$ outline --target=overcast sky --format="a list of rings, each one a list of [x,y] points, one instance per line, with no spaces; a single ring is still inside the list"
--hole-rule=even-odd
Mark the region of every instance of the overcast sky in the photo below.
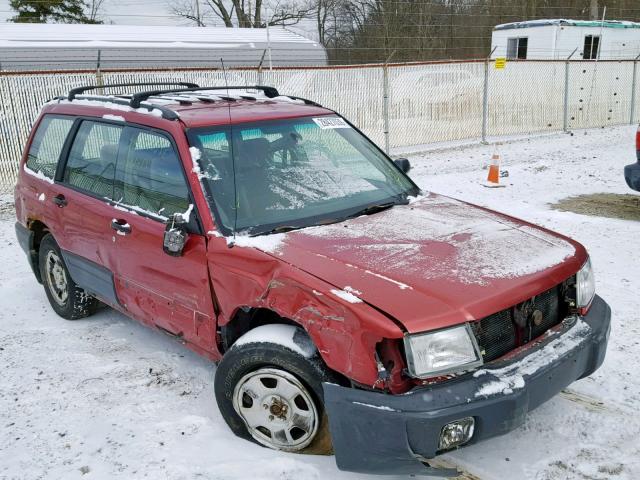
[[[168,6],[169,0],[105,0],[103,4],[102,14],[102,19],[105,23],[147,25],[189,25],[183,19],[172,17]],[[0,0],[0,22],[5,22],[13,16],[14,12],[9,5],[9,0]]]

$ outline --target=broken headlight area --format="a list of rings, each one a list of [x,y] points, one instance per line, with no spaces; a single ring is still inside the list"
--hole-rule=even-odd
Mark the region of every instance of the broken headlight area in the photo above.
[[[473,369],[483,363],[479,348],[475,338],[468,324],[464,324],[440,330],[405,336],[404,341],[408,372],[412,377],[421,378],[431,377]]]

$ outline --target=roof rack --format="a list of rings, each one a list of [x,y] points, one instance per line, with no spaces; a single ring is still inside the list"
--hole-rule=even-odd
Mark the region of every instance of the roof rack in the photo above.
[[[156,86],[179,85],[188,88],[198,88],[198,85],[194,83],[186,82],[164,81],[166,82],[152,82],[130,83],[113,84],[88,86],[78,87],[70,90],[68,94],[67,99],[71,101],[78,95],[80,95],[88,91],[99,89],[112,88],[136,86]]]
[[[165,82],[126,83],[97,86],[85,86],[71,89],[67,96],[56,97],[57,100],[82,100],[97,101],[127,106],[131,108],[143,108],[151,111],[155,109],[159,110],[165,119],[173,120],[180,118],[178,114],[169,108],[151,101],[144,102],[154,96],[160,99],[165,95],[177,94],[167,100],[174,100],[180,103],[189,103],[189,99],[185,98],[184,102],[180,101],[176,98],[189,93],[195,93],[194,97],[202,102],[209,103],[219,100],[234,101],[242,99],[254,101],[258,98],[248,95],[240,95],[236,97],[225,95],[209,96],[196,93],[204,91],[253,90],[261,90],[268,99],[275,99],[282,96],[275,87],[258,85],[201,87],[194,83],[166,81]],[[140,92],[132,94],[121,94],[117,96],[103,96],[81,95],[85,92],[100,89],[136,86],[165,86],[167,85],[177,85],[184,88],[160,89]],[[321,107],[317,102],[295,96],[283,95],[287,98],[304,102],[304,104]]]
[[[195,86],[186,88],[178,89],[156,90],[136,93],[131,96],[131,106],[135,108],[139,106],[140,102],[146,100],[151,97],[165,94],[194,92],[208,90],[262,90],[265,96],[269,98],[274,98],[280,95],[278,91],[275,87],[267,86],[261,86],[257,85],[253,86],[248,86],[226,86],[204,87]]]

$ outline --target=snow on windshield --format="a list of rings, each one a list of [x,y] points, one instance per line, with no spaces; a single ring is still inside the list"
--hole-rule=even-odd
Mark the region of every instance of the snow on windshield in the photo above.
[[[265,172],[269,182],[269,189],[281,198],[265,208],[269,210],[294,209],[300,209],[310,202],[318,202],[345,197],[363,192],[376,190],[375,185],[354,173],[358,165],[340,165],[336,167],[327,157],[320,154],[310,156],[308,164],[282,168],[275,167]]]
[[[332,220],[337,212],[359,208],[410,192],[414,187],[370,142],[339,117],[328,116],[319,118],[302,118],[264,122],[236,126],[233,131],[219,127],[199,129],[190,134],[190,138],[194,169],[204,181],[208,182],[220,220],[230,230],[243,231],[247,230],[260,231],[262,226],[302,226],[295,222]],[[216,174],[207,178],[204,174],[213,170]],[[234,203],[238,211],[233,212]]]

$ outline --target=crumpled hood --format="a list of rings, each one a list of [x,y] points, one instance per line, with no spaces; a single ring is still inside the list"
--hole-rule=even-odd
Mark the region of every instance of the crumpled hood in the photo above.
[[[586,252],[581,245],[563,236],[510,217],[440,195],[429,194],[412,203],[396,207],[373,215],[363,216],[336,224],[309,228],[280,235],[272,239],[271,252],[281,259],[353,295],[383,311],[403,324],[407,331],[415,332],[439,328],[475,319],[479,319],[525,300],[558,284],[576,272],[586,260]]]

